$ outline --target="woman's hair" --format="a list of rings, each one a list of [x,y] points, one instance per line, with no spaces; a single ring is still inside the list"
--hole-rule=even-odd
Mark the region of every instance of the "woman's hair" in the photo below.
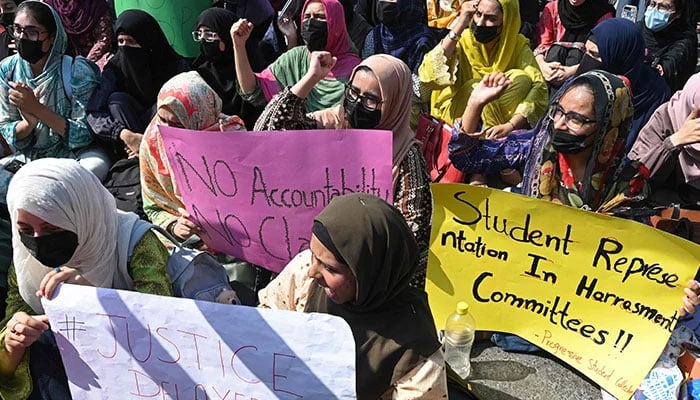
[[[573,82],[571,84],[562,95],[559,100],[567,94],[573,90],[578,88],[582,88],[587,91],[591,94],[593,98],[593,102],[592,107],[594,111],[595,115],[594,119],[598,119],[598,115],[605,110],[599,110],[595,107],[600,106],[605,107],[605,105],[596,104],[595,97],[595,91],[594,87],[587,77],[582,77],[577,79]]]
[[[56,34],[57,28],[53,13],[47,4],[36,1],[24,2],[19,5],[15,14],[20,14],[21,12],[25,12],[32,16],[37,22],[46,28],[48,32],[52,35]]]

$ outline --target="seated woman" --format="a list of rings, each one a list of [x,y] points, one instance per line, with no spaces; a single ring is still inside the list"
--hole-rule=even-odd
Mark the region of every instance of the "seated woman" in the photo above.
[[[16,47],[14,39],[8,30],[8,27],[13,24],[17,6],[20,0],[0,0],[0,60],[1,60],[16,53]]]
[[[503,140],[481,139],[470,134],[477,125],[472,121],[456,122],[449,146],[450,158],[456,168],[468,173],[488,173],[510,168],[525,172],[521,191],[525,195],[584,209],[602,212],[628,198],[643,194],[646,169],[638,163],[623,163],[625,152],[624,146],[630,130],[633,113],[629,90],[620,77],[601,71],[592,71],[570,80],[557,94],[550,103],[547,116],[542,119],[534,130],[510,135]],[[485,104],[507,88],[507,83],[502,75],[486,77],[475,90],[470,101],[478,104]]]
[[[73,160],[49,158],[35,161],[22,168],[11,183],[8,197],[12,223],[13,263],[9,273],[9,290],[5,318],[0,332],[0,396],[7,399],[71,399],[63,365],[39,297],[50,298],[59,283],[67,283],[128,290],[167,296],[172,296],[172,287],[166,269],[168,253],[154,233],[148,231],[135,246],[130,259],[126,257],[132,230],[138,218],[135,214],[119,212],[116,208],[114,199],[93,175]]]
[[[243,121],[236,116],[231,117],[221,113],[222,101],[215,91],[208,85],[197,72],[191,71],[177,75],[165,83],[158,94],[156,115],[146,129],[139,153],[144,210],[151,222],[163,228],[181,240],[185,240],[199,231],[198,227],[189,220],[172,172],[158,127],[164,125],[193,130],[210,130],[233,131],[245,129]]]
[[[539,43],[534,52],[537,61],[545,79],[553,89],[557,89],[567,79],[574,75],[585,52],[585,42],[592,28],[603,20],[614,17],[615,9],[605,0],[558,0],[549,2],[545,6],[537,26]]]
[[[99,71],[94,63],[82,57],[76,57],[70,65],[64,62],[63,56],[66,48],[66,34],[55,11],[45,3],[31,0],[23,2],[18,8],[14,23],[9,30],[17,40],[18,54],[4,59],[0,64],[0,132],[13,151],[12,158],[21,158],[21,162],[47,157],[75,158],[102,180],[106,175],[109,168],[109,161],[105,153],[89,148],[94,138],[86,119],[85,106],[98,83]],[[0,180],[0,191],[4,196],[10,177]]]
[[[411,72],[401,60],[388,55],[374,55],[363,61],[353,72],[342,105],[307,115],[304,106],[310,90],[333,66],[334,59],[329,52],[315,52],[312,56],[309,72],[294,86],[283,91],[270,102],[255,126],[255,130],[328,129],[384,129],[393,131],[393,148],[392,171],[394,190],[394,205],[399,209],[413,231],[420,250],[420,261],[412,285],[422,289],[425,283],[432,204],[432,198],[429,185],[430,181],[419,145],[414,133],[409,127],[409,117],[411,109]]]
[[[54,8],[58,13],[68,37],[68,47],[66,53],[72,56],[83,56],[92,61],[102,70],[112,52],[112,44],[114,40],[113,21],[107,2],[103,1],[83,0],[45,0],[45,2]]]
[[[259,293],[260,306],[275,309],[327,313],[341,317],[350,325],[356,345],[357,399],[447,399],[445,364],[425,291],[408,286],[418,264],[418,248],[409,228],[399,211],[375,196],[358,193],[334,198],[314,221],[309,249],[297,255],[270,284]]]
[[[157,21],[150,14],[140,10],[126,10],[120,14],[116,22],[115,29],[117,36],[117,51],[104,68],[99,86],[87,105],[87,121],[100,142],[115,160],[138,154],[144,130],[155,114],[155,103],[158,92],[163,84],[174,75],[190,69],[189,62],[177,54],[169,44]]]
[[[629,81],[634,109],[634,116],[631,129],[627,138],[625,149],[629,151],[640,130],[659,106],[670,98],[671,94],[669,87],[660,75],[650,67],[643,64],[644,54],[644,40],[640,29],[631,21],[620,18],[612,18],[603,21],[592,29],[591,33],[585,45],[586,53],[579,66],[576,74],[580,74],[596,69],[600,69],[618,75],[624,75]]]
[[[251,68],[246,48],[246,42],[252,31],[254,25],[243,18],[231,27],[231,35],[234,45],[236,72],[240,92],[245,100],[256,106],[264,106],[272,97],[283,89],[296,83],[306,74],[310,65],[310,52],[324,50],[330,52],[337,60],[335,66],[311,91],[307,104],[307,111],[311,112],[337,105],[342,98],[344,86],[352,70],[361,61],[352,51],[345,23],[343,6],[336,0],[307,0],[303,8],[301,35],[306,45],[296,47],[284,53],[263,72],[255,74]]]
[[[255,107],[249,103],[244,101],[237,89],[233,45],[229,31],[232,26],[237,20],[236,14],[226,9],[220,8],[210,8],[203,11],[198,18],[193,36],[200,45],[200,54],[193,63],[193,69],[197,71],[207,83],[219,96],[222,100],[222,113],[229,115],[237,115],[244,121],[247,126],[253,126],[262,111],[263,107]]]
[[[700,106],[700,74],[695,74],[688,81],[682,91],[676,92],[670,100],[658,108],[649,121],[643,128],[628,155],[631,160],[639,160],[650,169],[651,201],[652,205],[668,207],[672,204],[678,204],[684,208],[700,209],[700,123],[698,106]]]
[[[645,56],[645,63],[656,69],[674,92],[683,88],[684,84],[696,69],[697,57],[697,37],[694,19],[689,6],[687,0],[655,0],[646,7],[644,22],[638,23],[642,29],[646,47]]]
[[[485,134],[491,138],[504,137],[514,130],[533,127],[543,112],[547,102],[547,87],[526,38],[518,33],[520,18],[518,2],[514,0],[484,0],[479,2],[469,1],[462,4],[460,15],[449,33],[438,46],[427,54],[419,70],[420,82],[433,90],[431,102],[431,114],[451,123],[463,113],[473,89],[485,75],[496,72],[504,73],[513,82],[500,96],[485,107],[480,115]]]

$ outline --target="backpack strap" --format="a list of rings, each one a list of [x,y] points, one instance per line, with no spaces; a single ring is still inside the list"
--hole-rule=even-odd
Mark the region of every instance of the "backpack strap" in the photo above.
[[[66,95],[69,100],[72,98],[72,88],[71,84],[72,72],[73,61],[74,61],[72,57],[67,55],[63,55],[62,62],[62,75],[64,90]]]
[[[135,223],[132,229],[127,252],[127,260],[130,260],[132,256],[136,246],[148,230],[153,229],[160,228],[146,221],[139,219]]]

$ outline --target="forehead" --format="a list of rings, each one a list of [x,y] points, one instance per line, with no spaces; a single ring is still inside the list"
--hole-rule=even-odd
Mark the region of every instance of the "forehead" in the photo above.
[[[329,250],[318,240],[314,234],[312,234],[310,242],[309,247],[312,253],[320,260],[325,263],[333,266],[337,266],[341,265],[330,250]]]
[[[575,112],[584,116],[594,119],[594,96],[587,88],[579,86],[580,87],[575,87],[569,90],[560,98],[559,103],[566,112]]]
[[[304,11],[307,14],[325,14],[325,10],[323,4],[320,2],[313,2],[309,3]]]
[[[351,83],[351,85],[358,89],[363,93],[372,93],[378,96],[382,95],[381,94],[381,88],[378,80],[374,72],[370,70],[364,69],[359,69],[355,74]]]
[[[16,15],[14,21],[15,24],[26,27],[31,26],[41,28],[45,27],[39,23],[27,9],[24,9],[17,14]]]
[[[494,0],[481,0],[478,5],[478,10],[483,14],[493,15],[497,15],[502,13],[500,6],[498,2]]]

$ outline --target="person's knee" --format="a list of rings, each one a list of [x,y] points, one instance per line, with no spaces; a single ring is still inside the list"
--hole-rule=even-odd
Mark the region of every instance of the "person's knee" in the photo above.
[[[81,152],[78,157],[77,160],[81,165],[90,171],[102,182],[107,177],[111,164],[108,154],[102,149],[96,147],[92,147]]]
[[[528,94],[532,87],[533,82],[529,75],[522,70],[518,69],[514,69],[506,72],[505,74],[507,78],[511,81],[511,85],[509,87],[506,91],[506,93],[512,93],[516,97],[520,99],[524,98]]]

